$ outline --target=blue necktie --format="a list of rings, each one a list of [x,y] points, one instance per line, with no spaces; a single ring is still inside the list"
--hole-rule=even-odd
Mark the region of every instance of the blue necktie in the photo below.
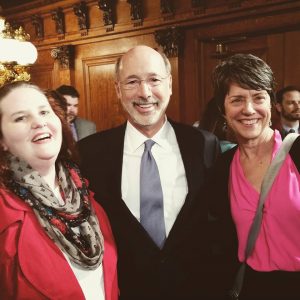
[[[151,149],[155,142],[149,139],[145,143],[145,147],[143,155],[142,154],[140,173],[140,221],[142,225],[159,248],[163,247],[166,237],[166,236],[163,207],[163,196],[159,173],[156,162],[151,153]]]

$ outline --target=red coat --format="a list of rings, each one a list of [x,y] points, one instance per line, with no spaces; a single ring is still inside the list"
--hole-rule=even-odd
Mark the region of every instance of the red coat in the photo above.
[[[19,198],[13,194],[4,190],[0,190],[0,299],[24,299],[37,300],[46,299],[65,300],[72,299],[81,300],[85,299],[79,284],[73,272],[61,251],[47,235],[42,228],[33,212],[31,208]],[[108,219],[103,209],[92,198],[92,203],[99,221],[101,230],[104,238],[104,251],[103,264],[105,296],[105,300],[118,300],[118,295],[117,272],[116,267],[117,259],[116,248],[111,229]]]

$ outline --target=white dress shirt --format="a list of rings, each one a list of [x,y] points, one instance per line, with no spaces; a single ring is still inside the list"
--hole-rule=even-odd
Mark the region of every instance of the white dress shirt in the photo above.
[[[181,155],[174,130],[170,123],[166,120],[162,128],[151,138],[155,143],[152,148],[151,152],[157,164],[160,176],[163,194],[164,210],[164,216],[166,231],[167,237],[176,219],[179,212],[184,204],[188,189],[185,171]],[[122,177],[122,198],[133,215],[140,221],[140,170],[141,158],[144,151],[144,142],[149,139],[130,124],[128,121],[125,133],[123,158]]]
[[[285,126],[287,125],[282,124],[282,126],[285,131],[285,132],[289,132],[292,128],[295,132],[295,133],[299,133],[300,132],[299,129],[299,125],[295,125],[297,126],[290,128],[292,127]]]

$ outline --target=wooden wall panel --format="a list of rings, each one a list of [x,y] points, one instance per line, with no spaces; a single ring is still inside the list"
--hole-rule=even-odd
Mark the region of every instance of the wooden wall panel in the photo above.
[[[272,34],[268,35],[267,40],[268,38],[268,47],[267,60],[272,69],[274,73],[276,82],[277,84],[277,88],[280,88],[284,86],[284,55],[285,42],[284,35],[283,33],[280,33],[276,34]]]
[[[116,60],[119,55],[113,55],[111,56],[97,57],[83,60],[84,80],[86,89],[85,94],[85,107],[88,113],[87,114],[88,118],[96,122],[98,131],[114,127],[124,122],[125,119],[115,92],[114,83],[114,65]]]
[[[56,88],[62,84],[72,84],[77,88],[81,96],[79,110],[80,116],[95,121],[99,131],[118,124],[124,120],[114,89],[114,59],[135,45],[144,44],[161,50],[163,45],[159,45],[155,40],[155,31],[175,26],[181,30],[185,41],[181,44],[166,38],[166,43],[178,45],[180,50],[179,56],[170,58],[172,67],[173,93],[167,114],[175,120],[190,124],[198,120],[212,94],[211,81],[211,72],[219,61],[214,55],[217,43],[222,42],[232,53],[249,52],[258,55],[267,61],[274,71],[279,87],[289,84],[300,84],[300,24],[300,0],[263,0],[241,1],[233,8],[232,3],[239,1],[218,0],[206,1],[206,8],[198,11],[191,8],[191,1],[181,0],[174,1],[174,15],[164,19],[160,12],[160,1],[144,0],[144,18],[142,26],[134,26],[130,14],[130,6],[126,0],[116,1],[116,23],[113,31],[107,32],[103,24],[103,13],[98,7],[98,0],[85,0],[88,7],[90,27],[86,36],[80,34],[76,17],[71,7],[80,0],[63,0],[59,1],[38,1],[45,4],[39,6],[29,5],[27,10],[15,8],[5,12],[8,20],[16,19],[25,24],[25,28],[30,34],[39,51],[39,59],[32,69],[32,80],[43,88]],[[61,69],[57,60],[53,60],[50,55],[51,49],[62,45],[72,45],[74,49],[74,66],[69,69]],[[54,22],[51,17],[51,11],[60,6],[64,11],[66,23],[66,32],[64,36],[57,36]],[[37,13],[44,19],[45,39],[36,39],[35,30],[31,22],[31,16]]]
[[[43,89],[52,89],[53,85],[53,77],[54,79],[53,72],[53,66],[50,65],[50,66],[31,68],[31,81]]]
[[[283,56],[284,62],[284,80],[283,84],[286,85],[300,85],[300,31],[295,31],[297,32],[289,32],[285,33],[284,40],[284,58]]]
[[[54,85],[55,87],[56,76],[58,73],[57,67],[55,66],[54,61],[51,57],[50,52],[49,50],[42,50],[44,51],[39,51],[37,62],[31,68],[31,81],[37,85],[44,89],[52,89]]]

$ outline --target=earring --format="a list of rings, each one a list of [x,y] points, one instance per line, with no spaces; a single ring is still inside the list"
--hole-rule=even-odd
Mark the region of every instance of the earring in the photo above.
[[[228,122],[224,121],[222,129],[223,131],[227,131],[228,127],[227,128],[227,123]]]
[[[270,128],[272,126],[272,122],[270,118],[269,124]]]
[[[1,143],[0,144],[1,150],[4,152],[8,151],[8,147],[6,146]]]

